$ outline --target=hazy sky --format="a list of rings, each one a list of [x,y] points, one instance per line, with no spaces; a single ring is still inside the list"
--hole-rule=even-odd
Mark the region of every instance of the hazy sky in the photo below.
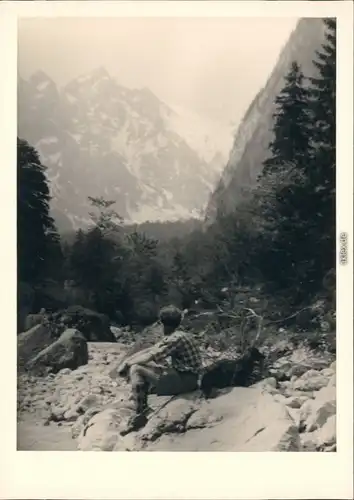
[[[22,19],[19,24],[19,72],[25,79],[35,70],[42,69],[60,85],[99,66],[104,66],[121,84],[133,87],[147,86],[162,99],[197,111],[215,119],[238,122],[257,92],[265,82],[271,71],[281,50],[296,24],[296,18],[144,18],[109,19],[71,18],[55,18],[45,19]]]

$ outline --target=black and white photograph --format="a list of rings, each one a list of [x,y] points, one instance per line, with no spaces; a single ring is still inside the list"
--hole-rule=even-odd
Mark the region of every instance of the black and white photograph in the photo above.
[[[165,15],[108,15],[103,6],[98,16],[67,5],[67,14],[47,15],[48,2],[30,2],[45,5],[38,15],[18,15],[16,23],[16,257],[16,452],[235,452],[249,464],[261,452],[308,452],[303,457],[338,456],[338,404],[337,369],[341,358],[344,320],[339,318],[339,300],[352,316],[351,292],[345,297],[338,284],[341,275],[350,273],[352,236],[338,217],[344,213],[338,185],[341,143],[337,125],[344,104],[338,100],[341,29],[338,15],[311,15],[292,9],[290,15],[277,15],[273,1],[267,15],[207,15]],[[346,215],[352,216],[350,198]]]
[[[336,451],[336,274],[335,255],[336,145],[336,18],[140,19],[20,19],[18,29],[18,450],[147,451]]]

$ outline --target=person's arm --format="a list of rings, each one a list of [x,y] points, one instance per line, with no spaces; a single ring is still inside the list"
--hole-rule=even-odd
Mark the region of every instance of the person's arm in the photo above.
[[[126,363],[130,366],[134,364],[143,364],[147,363],[153,359],[153,355],[151,349],[149,349],[149,350],[140,354],[138,353],[135,357],[135,355],[131,358],[126,361]]]
[[[149,352],[143,353],[139,356],[134,357],[132,364],[128,359],[128,365],[130,366],[133,364],[145,364],[151,361],[155,361],[156,362],[164,360],[174,352],[178,346],[179,342],[179,338],[176,338],[173,336],[165,338],[150,349]]]

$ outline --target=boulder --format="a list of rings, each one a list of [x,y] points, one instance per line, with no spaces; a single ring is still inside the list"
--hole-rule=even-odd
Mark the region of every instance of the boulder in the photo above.
[[[84,337],[78,330],[72,329],[67,329],[57,340],[37,354],[30,362],[28,365],[29,368],[40,373],[44,373],[46,368],[50,369],[54,374],[65,368],[69,368],[73,370],[79,366],[84,365],[88,363],[88,352],[87,343]]]
[[[300,395],[302,396],[294,396],[285,398],[285,400],[284,402],[288,407],[296,409],[300,409],[304,403],[308,400],[308,397],[304,396]]]
[[[17,337],[17,357],[18,369],[21,370],[26,367],[27,363],[44,349],[53,343],[56,339],[49,325],[39,324],[29,330],[19,334]]]
[[[78,417],[75,422],[71,429],[72,437],[74,439],[78,438],[81,433],[87,424],[91,419],[93,416],[100,412],[100,408],[89,408],[85,413],[79,416]]]
[[[72,306],[53,315],[53,321],[57,324],[61,324],[68,328],[78,329],[80,331],[87,341],[102,342],[117,342],[114,334],[110,328],[110,323],[108,317],[105,315],[80,306]]]
[[[278,380],[290,380],[293,376],[300,377],[308,371],[312,369],[321,370],[327,368],[330,361],[326,356],[320,355],[307,347],[302,346],[292,350],[291,352],[275,361],[270,371]]]
[[[321,450],[326,447],[330,447],[336,444],[336,415],[330,416],[322,427],[316,431],[317,445]]]
[[[322,427],[316,430],[309,432],[302,433],[300,436],[302,451],[335,451],[336,441],[336,415],[330,416]]]
[[[315,399],[306,401],[302,406],[300,412],[300,425],[305,431],[310,432],[314,431],[324,426],[328,419],[336,413],[336,392],[335,387],[323,387],[316,395]]]
[[[317,451],[317,436],[315,432],[305,432],[300,435],[301,451],[309,452],[313,452]]]
[[[29,330],[35,326],[41,324],[45,319],[45,315],[43,314],[28,314],[25,319],[24,325],[24,329],[25,331]]]
[[[108,408],[93,416],[82,429],[78,438],[78,449],[82,451],[113,451],[117,443],[121,438],[120,433],[126,421],[134,415],[134,407],[123,406],[119,408]]]
[[[311,369],[309,370],[293,383],[293,387],[295,390],[306,391],[314,391],[319,390],[327,385],[329,381],[329,377],[325,375],[319,371]]]
[[[131,417],[132,411],[127,405],[123,408],[108,408],[93,417],[81,432],[78,438],[78,446],[79,450],[150,451],[297,451],[301,448],[298,430],[285,406],[275,401],[271,395],[262,392],[258,389],[238,387],[224,390],[216,398],[208,400],[202,399],[195,393],[180,396],[161,404],[149,418],[148,422],[141,430],[122,436],[120,434],[124,420]],[[155,400],[164,399],[154,396]]]

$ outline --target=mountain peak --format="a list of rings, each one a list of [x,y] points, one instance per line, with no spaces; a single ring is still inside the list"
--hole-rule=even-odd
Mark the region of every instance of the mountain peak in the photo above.
[[[105,78],[111,78],[110,74],[109,73],[105,67],[101,66],[100,66],[96,68],[89,74],[93,77],[92,78],[98,79]]]
[[[44,82],[50,82],[48,83],[54,84],[53,80],[46,74],[43,70],[39,69],[32,74],[29,79],[30,83],[37,85]]]

